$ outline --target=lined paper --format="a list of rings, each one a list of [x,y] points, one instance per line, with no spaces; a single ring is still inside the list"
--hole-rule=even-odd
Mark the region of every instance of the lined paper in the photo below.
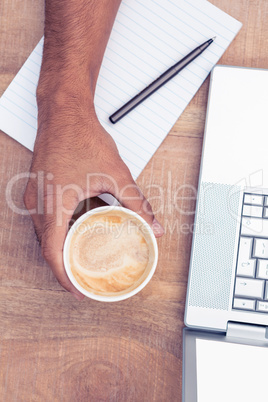
[[[141,172],[216,63],[222,55],[239,30],[242,24],[205,0],[122,0],[105,53],[98,80],[95,96],[95,104],[97,115],[102,125],[112,136],[116,142],[121,156],[136,179]],[[37,127],[37,109],[35,93],[39,75],[42,57],[43,37],[0,99],[0,129],[31,150],[33,150]],[[199,45],[215,35],[217,39],[194,61],[175,77],[114,126],[107,118],[170,67]]]

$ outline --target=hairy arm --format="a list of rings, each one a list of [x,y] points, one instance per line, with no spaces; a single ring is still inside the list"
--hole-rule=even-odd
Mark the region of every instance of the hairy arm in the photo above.
[[[45,17],[45,37],[43,57],[41,73],[37,94],[39,99],[47,95],[47,90],[62,91],[64,88],[70,96],[79,90],[88,96],[90,101],[88,106],[93,108],[93,100],[95,88],[99,70],[107,43],[118,8],[122,0],[46,0]]]
[[[61,285],[78,299],[84,297],[74,287],[69,280],[64,269],[62,251],[70,220],[79,202],[86,198],[93,197],[107,192],[115,196],[122,205],[139,213],[153,227],[156,237],[164,234],[161,225],[156,221],[150,205],[134,182],[129,170],[121,158],[113,140],[100,124],[96,116],[93,102],[96,83],[103,56],[120,0],[46,0],[44,50],[39,83],[37,90],[38,116],[38,129],[31,168],[31,176],[24,195],[25,204],[31,214],[43,254]]]

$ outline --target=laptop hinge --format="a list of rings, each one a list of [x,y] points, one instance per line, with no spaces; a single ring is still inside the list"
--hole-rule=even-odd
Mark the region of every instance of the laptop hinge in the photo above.
[[[268,344],[268,327],[264,326],[248,324],[233,322],[228,322],[227,327],[226,337],[230,338],[249,339],[254,340],[261,341]]]

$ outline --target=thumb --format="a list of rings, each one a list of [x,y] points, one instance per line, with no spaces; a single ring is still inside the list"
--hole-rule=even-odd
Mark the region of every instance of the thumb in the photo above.
[[[164,229],[160,223],[156,218],[153,212],[151,205],[142,193],[140,189],[132,178],[131,174],[128,170],[120,182],[117,182],[117,187],[113,194],[122,205],[127,208],[135,212],[141,216],[151,227],[154,233],[155,237],[161,237],[164,233]]]

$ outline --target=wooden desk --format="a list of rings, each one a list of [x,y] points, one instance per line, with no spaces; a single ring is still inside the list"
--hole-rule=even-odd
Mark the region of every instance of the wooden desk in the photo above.
[[[191,240],[191,227],[193,220],[194,201],[186,185],[197,186],[206,108],[208,85],[207,80],[176,124],[139,178],[138,183],[149,198],[159,218],[167,228],[167,234],[159,241],[160,259],[156,274],[148,286],[132,299],[113,304],[107,304],[86,300],[80,303],[60,287],[41,256],[30,217],[14,214],[5,202],[5,190],[7,183],[15,174],[28,171],[32,155],[29,151],[4,134],[0,132],[0,205],[1,209],[0,240],[0,267],[1,271],[0,294],[1,339],[0,350],[0,400],[5,401],[159,401],[180,401],[182,382],[182,330]],[[42,35],[44,14],[42,1],[1,0],[0,55],[0,94],[4,91]],[[219,63],[235,65],[268,68],[268,0],[212,0],[213,3],[243,23],[243,27]],[[14,189],[13,198],[18,206],[23,207],[22,196],[26,181],[21,180]],[[156,186],[149,188],[153,184],[165,188],[164,201],[160,203]]]

